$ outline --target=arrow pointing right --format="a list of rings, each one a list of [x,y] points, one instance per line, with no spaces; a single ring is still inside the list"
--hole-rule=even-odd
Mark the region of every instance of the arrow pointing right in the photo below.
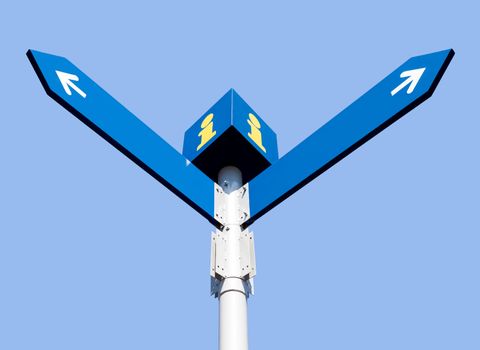
[[[393,90],[391,91],[391,95],[393,96],[409,84],[410,84],[409,88],[407,90],[407,94],[411,94],[414,90],[425,70],[425,66],[421,68],[405,71],[400,74],[401,79],[402,78],[408,78],[405,80],[398,86]]]
[[[431,96],[453,57],[455,52],[450,49],[425,55],[413,57],[399,67],[340,113],[249,182],[250,202],[250,218],[241,225],[247,227],[264,214],[321,174],[326,171],[342,159],[386,128]],[[394,95],[407,86],[407,91],[392,98],[388,94]],[[406,79],[392,91],[392,86],[399,84],[399,77]]]
[[[86,98],[86,93],[76,86],[72,81],[79,81],[79,79],[76,75],[56,70],[56,73],[65,91],[68,95],[72,95],[70,88],[70,87],[75,90],[78,94],[84,98]]]

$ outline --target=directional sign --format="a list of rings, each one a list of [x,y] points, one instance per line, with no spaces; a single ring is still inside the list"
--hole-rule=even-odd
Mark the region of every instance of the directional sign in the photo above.
[[[278,161],[265,170],[250,182],[250,219],[244,223],[244,228],[315,178],[431,96],[455,53],[452,49],[415,57],[410,59],[348,107],[302,142]]]
[[[239,114],[242,136],[261,154],[267,154],[267,148],[273,163],[258,175],[254,174],[249,186],[250,215],[243,224],[244,228],[390,125],[431,96],[455,53],[452,49],[411,58],[344,110],[279,160],[277,161],[276,148],[268,140],[268,128],[249,107]],[[69,61],[61,57],[30,50],[26,53],[48,95],[72,113],[83,122],[190,205],[217,227],[222,229],[222,224],[215,219],[214,182],[217,170],[207,176],[101,88]],[[193,127],[191,154],[195,155],[200,151],[211,155],[214,143],[220,144],[218,154],[225,156],[237,152],[243,160],[249,161],[244,147],[240,147],[238,142],[229,141],[226,133],[222,137],[228,140],[221,143],[215,142],[222,133],[221,113],[216,108],[217,104],[203,116]],[[226,98],[226,114],[231,125],[233,115],[229,116],[235,109],[229,105],[236,99]],[[207,162],[218,162],[217,155]],[[226,164],[232,163],[232,159],[225,159]]]
[[[36,51],[28,50],[27,55],[47,94],[124,154],[195,209],[217,227],[222,227],[214,218],[214,204],[213,200],[214,183],[184,157],[106,92],[68,60],[64,58]]]

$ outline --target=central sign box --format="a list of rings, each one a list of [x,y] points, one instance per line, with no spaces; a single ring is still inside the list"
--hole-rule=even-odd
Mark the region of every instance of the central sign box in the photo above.
[[[275,133],[241,97],[231,88],[219,101],[215,104],[196,122],[185,132],[183,155],[215,182],[218,182],[218,173],[224,166],[234,166],[241,170],[244,184],[248,182],[272,164],[278,160],[277,138]]]

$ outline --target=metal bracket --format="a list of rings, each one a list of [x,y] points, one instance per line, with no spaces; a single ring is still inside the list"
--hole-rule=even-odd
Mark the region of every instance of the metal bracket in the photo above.
[[[238,218],[240,226],[250,218],[249,188],[248,183],[244,185],[237,190],[229,194],[225,193],[221,186],[214,182],[214,215],[216,220],[220,222],[224,226],[228,225],[227,224],[226,220],[227,196],[236,196],[238,199],[238,203],[239,207],[238,212]]]
[[[234,239],[238,239],[238,246],[239,250],[235,255],[228,251],[227,238],[227,232],[218,230],[211,233],[211,262],[210,266],[211,284],[211,293],[218,297],[222,282],[228,278],[238,278],[244,280],[245,288],[247,295],[254,293],[253,282],[253,278],[256,274],[256,263],[254,245],[254,238],[253,233],[248,230],[241,231],[239,236]],[[240,264],[238,270],[230,271],[228,261],[229,257],[231,259],[238,259]]]

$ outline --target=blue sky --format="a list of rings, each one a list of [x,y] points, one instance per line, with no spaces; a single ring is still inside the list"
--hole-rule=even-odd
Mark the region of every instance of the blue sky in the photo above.
[[[180,151],[185,130],[230,88],[234,88],[278,134],[279,152],[283,155],[410,57],[453,47],[457,53],[433,97],[345,159],[254,224],[257,261],[256,295],[249,300],[250,349],[480,349],[479,219],[479,131],[477,87],[479,55],[477,5],[464,1],[441,5],[436,2],[293,2],[170,2],[162,4],[137,1],[124,6],[113,2],[17,2],[4,5],[0,26],[3,36],[0,92],[3,97],[0,138],[2,156],[0,217],[0,349],[211,349],[217,347],[217,300],[209,296],[209,257],[211,225],[161,185],[46,96],[24,53],[31,48],[67,57],[94,80]]]

